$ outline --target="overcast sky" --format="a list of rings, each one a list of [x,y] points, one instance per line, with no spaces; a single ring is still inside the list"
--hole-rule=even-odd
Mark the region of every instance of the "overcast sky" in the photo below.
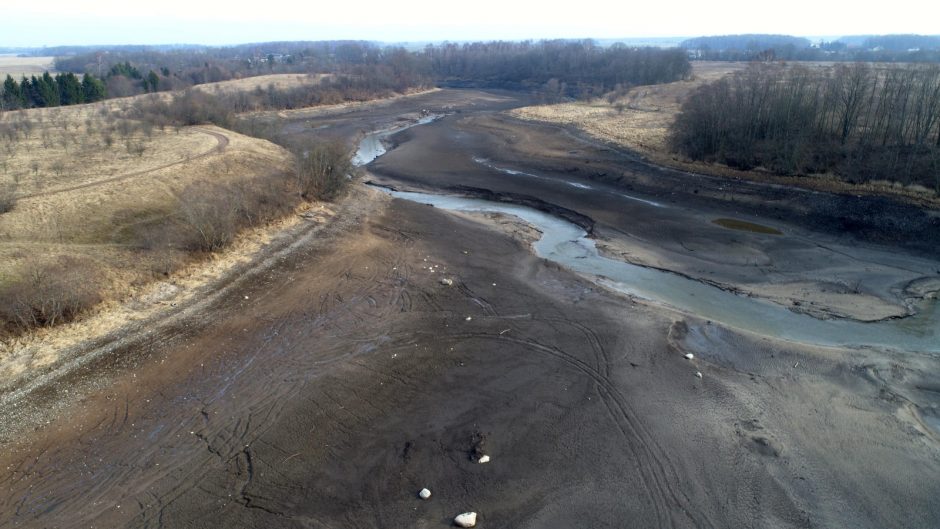
[[[32,46],[76,44],[149,44],[188,43],[216,45],[279,40],[355,39],[397,41],[550,38],[600,38],[690,36],[738,33],[778,33],[805,36],[834,36],[855,34],[914,33],[935,34],[940,32],[936,9],[931,0],[894,0],[872,8],[859,1],[793,0],[782,2],[759,2],[752,0],[638,0],[566,2],[567,9],[550,0],[489,0],[447,1],[412,0],[304,1],[278,0],[154,0],[146,3],[123,0],[45,0],[3,2],[4,29],[0,34],[0,46]]]

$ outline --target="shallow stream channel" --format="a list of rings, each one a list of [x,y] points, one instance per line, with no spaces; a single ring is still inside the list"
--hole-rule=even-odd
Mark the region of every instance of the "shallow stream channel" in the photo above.
[[[584,229],[562,218],[525,206],[466,197],[401,191],[374,186],[395,197],[451,211],[507,214],[521,219],[541,232],[542,236],[533,246],[538,256],[557,263],[606,287],[623,293],[666,305],[685,313],[733,328],[763,336],[812,345],[844,347],[873,347],[916,352],[940,353],[940,313],[936,299],[924,304],[917,314],[903,318],[868,323],[842,319],[825,320],[792,311],[781,305],[768,301],[736,294],[678,274],[632,264],[602,256]],[[358,165],[365,165],[385,153],[384,142],[387,137],[404,129],[398,128],[369,134],[362,140],[354,161]],[[432,122],[438,116],[429,116],[411,126]]]

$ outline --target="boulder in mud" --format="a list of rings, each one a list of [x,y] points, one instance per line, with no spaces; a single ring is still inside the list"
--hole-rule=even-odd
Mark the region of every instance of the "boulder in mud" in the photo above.
[[[419,497],[422,499],[426,500],[430,498],[431,496],[431,492],[430,490],[426,488],[422,488],[420,492],[419,493]]]
[[[465,512],[455,517],[454,522],[458,527],[469,528],[475,527],[477,517],[477,513],[473,512]]]

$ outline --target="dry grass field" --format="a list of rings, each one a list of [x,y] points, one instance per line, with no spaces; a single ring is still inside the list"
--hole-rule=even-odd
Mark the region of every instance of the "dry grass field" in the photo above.
[[[604,99],[528,107],[510,111],[513,116],[532,120],[573,125],[597,138],[627,147],[660,162],[668,158],[666,139],[668,128],[674,119],[684,98],[694,89],[704,83],[716,80],[726,75],[746,68],[746,63],[716,62],[693,62],[693,75],[691,79],[667,84],[634,87],[623,96],[613,101]]]
[[[8,74],[17,79],[23,76],[39,75],[46,71],[51,73],[55,73],[54,66],[54,57],[20,57],[8,55],[0,55],[0,79],[4,79]]]
[[[897,183],[878,181],[858,185],[845,183],[830,175],[803,177],[778,176],[762,170],[741,171],[723,165],[688,161],[670,152],[667,143],[668,129],[677,115],[684,100],[697,86],[747,68],[747,63],[693,61],[693,75],[691,79],[668,84],[634,87],[621,97],[612,101],[606,98],[550,105],[531,106],[510,111],[511,115],[522,119],[573,126],[602,141],[625,147],[640,154],[654,163],[687,171],[720,176],[799,186],[820,191],[872,195],[888,195],[910,202],[931,207],[940,206],[940,199],[931,191],[919,186],[903,186]],[[833,63],[798,63],[804,67],[818,68],[829,67]]]
[[[125,116],[136,100],[132,98],[87,105],[0,113],[0,187],[15,188],[15,206],[0,216],[0,288],[32,279],[42,270],[76,274],[75,280],[93,285],[97,297],[107,301],[123,298],[192,260],[183,250],[149,244],[141,227],[161,226],[161,222],[179,214],[181,200],[200,185],[257,181],[262,187],[265,177],[288,174],[293,164],[290,154],[274,144],[211,126],[162,128]]]
[[[266,89],[273,87],[278,90],[287,90],[303,86],[319,84],[322,79],[333,76],[329,74],[272,74],[268,75],[250,77],[200,85],[196,85],[194,89],[210,93],[250,92],[259,89]]]

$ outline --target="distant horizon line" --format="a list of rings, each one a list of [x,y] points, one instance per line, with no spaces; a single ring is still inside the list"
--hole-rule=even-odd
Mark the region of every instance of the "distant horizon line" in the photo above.
[[[746,35],[765,36],[773,35],[811,39],[836,39],[850,37],[859,37],[909,35],[940,37],[940,34],[902,33],[868,33],[829,35],[806,35],[782,33],[722,33],[724,34],[690,35],[597,37],[538,37],[516,38],[441,39],[399,40],[383,40],[356,38],[342,38],[311,40],[306,39],[249,41],[218,44],[210,44],[190,42],[138,43],[50,44],[24,46],[9,46],[0,44],[0,50],[38,50],[50,48],[80,47],[85,48],[122,47],[196,47],[219,48],[278,43],[321,42],[366,42],[387,45],[403,45],[451,43],[496,42],[550,41],[554,40],[571,41],[588,40],[599,41],[676,41],[696,38]]]

